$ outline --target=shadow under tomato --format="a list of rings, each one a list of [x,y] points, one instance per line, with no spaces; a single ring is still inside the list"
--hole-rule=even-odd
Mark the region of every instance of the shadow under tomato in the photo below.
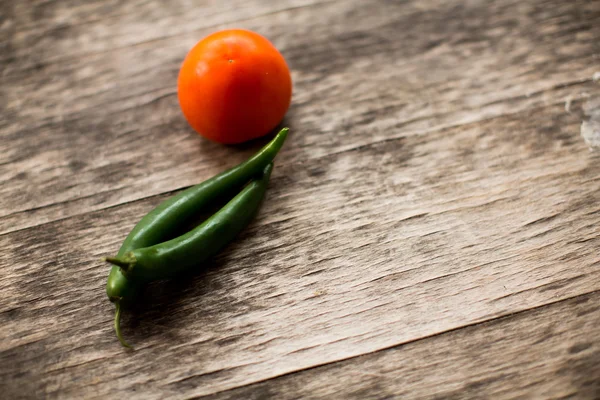
[[[258,149],[262,147],[276,136],[279,131],[285,127],[290,127],[286,124],[288,119],[285,116],[284,119],[273,129],[267,134],[261,137],[244,142],[236,144],[224,144],[225,147],[230,148],[242,150]],[[292,134],[291,129],[290,130],[290,134]]]

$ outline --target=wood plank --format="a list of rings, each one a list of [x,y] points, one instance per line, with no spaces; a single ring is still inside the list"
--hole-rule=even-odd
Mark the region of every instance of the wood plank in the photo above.
[[[339,399],[500,399],[596,399],[600,397],[600,345],[593,339],[600,336],[600,292],[589,294],[541,308],[429,338],[409,344],[289,375],[203,398],[207,399],[312,399],[316,398]]]
[[[432,2],[337,2],[295,9],[242,22],[240,26],[258,30],[271,37],[287,58],[293,70],[295,85],[294,103],[285,122],[294,132],[280,159],[285,163],[308,160],[388,139],[403,137],[559,102],[570,96],[580,100],[588,90],[599,50],[599,25],[591,23],[600,16],[600,2],[545,1],[488,3],[484,1]],[[0,86],[1,110],[5,119],[0,127],[0,234],[190,186],[247,156],[251,149],[234,150],[203,141],[190,131],[181,115],[173,89],[180,61],[189,47],[210,28],[112,50],[105,53],[44,64],[38,73],[3,77]],[[152,24],[152,17],[140,15],[140,24]],[[76,31],[82,37],[88,34],[84,23]],[[313,18],[317,11],[323,18]]]
[[[563,103],[425,134],[400,138],[312,160],[276,166],[267,200],[257,221],[203,273],[193,278],[154,286],[143,299],[140,309],[124,318],[125,335],[138,347],[134,353],[121,350],[111,329],[111,306],[105,299],[104,284],[108,270],[98,257],[115,251],[131,226],[163,197],[154,197],[0,236],[0,271],[0,325],[5,339],[0,343],[0,382],[10,382],[9,391],[36,396],[84,398],[127,396],[147,399],[207,395],[292,372],[353,357],[600,289],[599,246],[600,200],[600,166],[596,153],[590,153],[578,133],[579,117],[565,112]]]
[[[1,36],[0,75],[6,77],[35,72],[47,64],[111,51],[117,48],[127,47],[215,27],[294,9],[322,4],[325,0],[284,0],[273,2],[258,0],[236,0],[225,3],[205,0],[190,2],[184,0],[160,1],[133,0],[125,2],[114,0],[94,0],[83,3],[76,0],[60,1],[32,1],[8,2],[3,8],[4,19],[10,22],[0,27],[5,35]]]

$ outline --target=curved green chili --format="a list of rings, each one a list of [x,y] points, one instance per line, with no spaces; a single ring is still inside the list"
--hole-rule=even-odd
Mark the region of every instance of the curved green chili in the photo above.
[[[237,236],[256,214],[264,197],[273,165],[269,164],[264,170],[260,179],[253,180],[237,195],[216,213],[194,229],[179,237],[153,246],[135,249],[127,253],[122,257],[106,258],[107,261],[120,267],[127,279],[143,282],[155,280],[172,278],[210,258]]]
[[[236,166],[184,191],[160,204],[143,218],[132,230],[117,253],[118,258],[135,249],[147,247],[160,243],[173,235],[187,223],[189,219],[220,198],[230,195],[254,177],[260,174],[267,164],[271,163],[287,138],[288,128],[284,128],[268,143],[252,157]],[[109,299],[117,306],[115,318],[115,330],[119,339],[124,346],[128,346],[121,336],[119,327],[120,305],[131,302],[135,297],[144,283],[137,280],[128,279],[119,267],[115,266],[111,269],[108,279],[106,289]]]
[[[136,248],[151,246],[167,239],[180,229],[193,215],[198,213],[219,198],[230,194],[246,183],[253,177],[259,175],[266,166],[271,163],[287,138],[288,128],[284,128],[267,144],[253,156],[240,164],[182,192],[160,204],[140,221],[126,238],[117,255],[119,257]],[[119,268],[115,267],[111,269],[107,285],[107,295],[111,301],[126,301],[134,297],[138,288],[135,284],[129,285]]]

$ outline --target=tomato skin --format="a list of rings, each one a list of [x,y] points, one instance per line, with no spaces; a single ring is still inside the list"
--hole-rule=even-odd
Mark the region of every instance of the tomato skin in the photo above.
[[[213,141],[225,144],[237,144],[266,135],[274,129],[282,120],[290,105],[292,92],[292,82],[290,72],[285,60],[279,52],[266,38],[252,31],[237,29],[230,29],[214,33],[199,41],[188,53],[182,64],[178,79],[178,99],[184,115],[190,125],[201,135]]]

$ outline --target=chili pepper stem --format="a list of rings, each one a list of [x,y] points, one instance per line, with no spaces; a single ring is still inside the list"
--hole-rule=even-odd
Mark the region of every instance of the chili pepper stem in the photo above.
[[[120,326],[121,308],[121,304],[118,301],[114,303],[116,308],[115,311],[114,328],[118,339],[120,342],[124,347],[132,349],[133,347],[126,342],[123,337],[121,333]]]
[[[116,257],[106,257],[103,259],[107,262],[117,266],[121,268],[125,273],[130,269],[132,268],[135,263],[135,261],[120,258]]]

